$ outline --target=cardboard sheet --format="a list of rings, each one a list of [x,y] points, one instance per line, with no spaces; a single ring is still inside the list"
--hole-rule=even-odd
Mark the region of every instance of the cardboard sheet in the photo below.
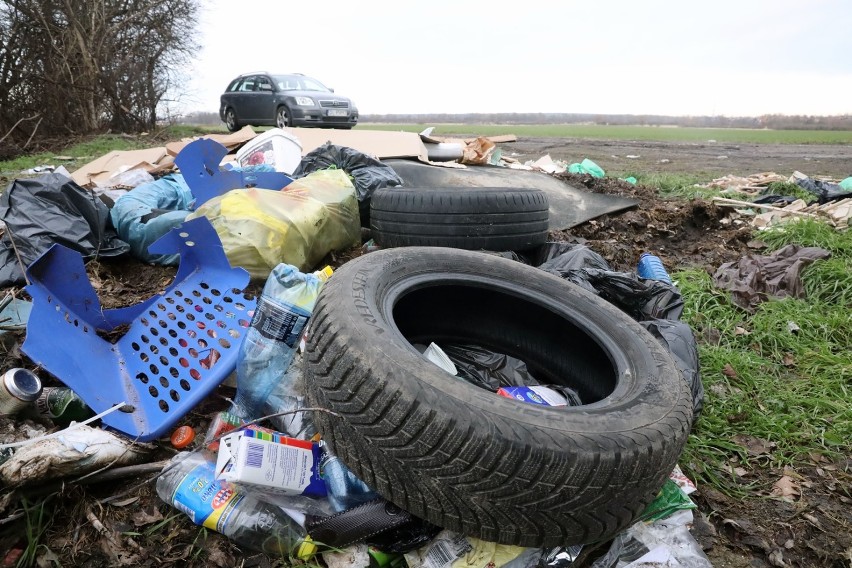
[[[239,131],[227,134],[210,134],[198,137],[186,138],[175,142],[171,142],[166,145],[167,152],[173,156],[177,156],[184,147],[191,142],[200,139],[210,139],[215,141],[224,146],[230,152],[238,148],[258,135],[250,126],[245,126]]]
[[[74,171],[71,175],[75,182],[82,186],[97,182],[106,182],[113,174],[123,170],[140,168],[151,173],[171,169],[174,164],[172,157],[168,155],[165,146],[146,149],[127,151],[112,151]]]
[[[290,127],[283,129],[297,138],[301,144],[303,156],[327,142],[337,145],[350,147],[363,153],[380,159],[391,158],[414,158],[424,162],[428,162],[428,152],[419,135],[415,133],[372,130],[351,130]]]

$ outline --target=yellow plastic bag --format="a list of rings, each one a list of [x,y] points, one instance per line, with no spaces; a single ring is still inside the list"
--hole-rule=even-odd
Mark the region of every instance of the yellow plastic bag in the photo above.
[[[360,219],[355,189],[344,170],[319,170],[295,181],[279,192],[254,188],[236,189],[208,201],[191,214],[188,218],[207,217],[219,235],[230,265],[244,267],[255,279],[265,279],[274,267],[283,262],[297,267],[302,271],[313,270],[327,253],[355,246],[360,242]]]

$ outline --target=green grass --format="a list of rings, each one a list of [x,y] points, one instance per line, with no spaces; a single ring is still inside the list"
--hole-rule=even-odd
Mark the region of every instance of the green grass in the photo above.
[[[53,494],[31,505],[25,497],[21,503],[25,513],[25,536],[27,543],[22,555],[18,559],[15,567],[20,568],[34,566],[39,549],[47,546],[41,542],[44,535],[47,530],[53,522],[53,516],[45,511],[45,505],[56,495]]]
[[[12,160],[0,161],[0,177],[14,178],[22,171],[41,165],[65,166],[69,171],[73,171],[94,160],[112,151],[119,151],[143,149],[164,145],[163,140],[178,140],[185,137],[192,137],[222,130],[217,128],[180,125],[173,125],[148,135],[132,135],[106,134],[90,137],[51,152],[41,152],[20,157]],[[70,158],[58,160],[57,157]]]
[[[846,131],[745,129],[637,126],[621,126],[570,124],[519,125],[513,124],[498,125],[492,124],[403,124],[361,123],[355,129],[362,129],[419,132],[430,126],[435,126],[433,134],[437,136],[489,136],[505,134],[512,134],[522,137],[545,137],[661,141],[705,142],[712,140],[721,143],[817,144],[852,144],[852,132]]]
[[[715,288],[709,275],[699,271],[684,271],[675,274],[686,303],[684,317],[698,336],[702,378],[706,389],[705,408],[690,437],[681,464],[690,477],[729,494],[740,495],[750,489],[749,477],[739,478],[731,472],[733,467],[751,468],[756,465],[779,467],[808,461],[814,452],[834,461],[848,457],[852,435],[852,367],[848,352],[852,323],[852,232],[839,232],[824,223],[808,220],[757,234],[773,250],[791,243],[822,247],[832,252],[832,259],[813,263],[802,274],[808,296],[804,299],[771,300],[760,305],[753,315],[732,305],[727,292]],[[751,455],[732,439],[739,433],[759,438],[774,446],[764,456]]]

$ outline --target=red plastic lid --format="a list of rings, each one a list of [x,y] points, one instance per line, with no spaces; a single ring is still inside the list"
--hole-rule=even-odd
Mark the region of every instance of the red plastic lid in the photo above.
[[[182,449],[189,445],[195,439],[195,432],[192,427],[185,425],[177,428],[173,433],[171,437],[171,442],[174,447],[178,449]]]

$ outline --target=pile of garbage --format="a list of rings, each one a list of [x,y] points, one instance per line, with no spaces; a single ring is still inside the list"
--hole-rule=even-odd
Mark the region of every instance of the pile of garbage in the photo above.
[[[583,245],[546,242],[504,233],[483,238],[519,246],[457,255],[423,247],[406,256],[361,235],[378,222],[385,237],[399,230],[394,223],[419,211],[396,209],[370,224],[370,197],[407,184],[379,155],[326,141],[313,147],[291,132],[274,129],[259,137],[245,131],[224,137],[211,136],[136,155],[111,154],[71,174],[61,169],[11,183],[0,199],[6,237],[0,243],[0,282],[6,287],[25,284],[29,302],[10,293],[2,304],[3,332],[27,331],[22,350],[36,366],[6,370],[0,395],[0,413],[9,417],[39,416],[57,427],[42,431],[19,430],[15,440],[0,444],[0,481],[8,488],[125,468],[134,473],[166,442],[179,452],[165,463],[156,463],[156,494],[196,523],[225,535],[240,547],[303,560],[321,557],[327,566],[445,567],[450,566],[570,567],[581,559],[596,567],[661,565],[710,566],[690,532],[693,486],[675,463],[704,398],[692,329],[681,321],[681,294],[657,256],[641,255],[635,273],[614,272],[603,258]],[[646,449],[652,469],[644,470],[645,448],[628,451],[608,466],[613,496],[624,490],[636,500],[616,505],[629,513],[616,524],[593,529],[573,519],[601,499],[588,493],[571,504],[580,476],[603,474],[549,458],[539,473],[524,472],[524,463],[506,464],[516,478],[503,477],[505,486],[473,491],[483,526],[475,532],[469,519],[438,485],[451,472],[472,487],[488,462],[497,471],[501,457],[480,447],[455,446],[459,433],[446,429],[446,437],[414,431],[419,409],[438,398],[428,387],[359,401],[360,382],[394,380],[393,376],[356,375],[354,360],[366,358],[367,373],[383,364],[354,341],[336,345],[337,324],[350,326],[392,360],[400,348],[412,375],[429,372],[450,398],[457,387],[471,397],[469,411],[496,445],[499,436],[474,399],[534,423],[612,399],[629,408],[628,381],[651,381],[650,373],[627,373],[645,356],[659,374],[643,395],[658,389],[661,400],[646,401],[649,408],[670,405],[672,433],[663,431],[659,449]],[[533,358],[526,360],[487,344],[471,344],[447,327],[418,328],[417,317],[450,322],[449,312],[484,297],[518,300],[520,308],[559,301],[537,292],[526,298],[513,274],[531,278],[530,289],[563,289],[603,313],[624,318],[613,323],[643,341],[627,354],[609,345],[614,364],[593,344],[609,342],[604,325],[579,313],[558,316],[548,334],[574,340],[576,352],[564,365],[601,380],[572,383]],[[104,310],[86,274],[85,261],[129,254],[147,263],[178,267],[172,282],[148,301]],[[426,141],[425,157],[452,156],[453,167],[494,162],[494,141],[475,140],[458,152],[451,142]],[[489,511],[520,511],[535,525],[535,511],[551,505],[570,510],[553,519],[563,527],[547,534],[514,528],[508,514],[499,518],[504,527],[490,527]],[[184,418],[229,379],[236,382],[235,396],[200,434]],[[547,201],[532,192],[514,191],[516,213],[543,239],[547,233]],[[434,501],[406,504],[391,482],[396,468],[434,490]],[[363,262],[337,268],[323,265],[330,253],[361,246]],[[436,208],[430,227],[442,227],[435,237],[416,232],[417,239],[452,239],[461,224],[440,225],[449,213]],[[399,446],[415,460],[383,464],[375,457],[383,446]],[[591,430],[562,435],[556,446],[582,445],[597,434]],[[496,206],[498,192],[467,188],[483,205]],[[603,409],[628,430],[630,412]],[[413,268],[430,255],[442,260],[442,267]],[[398,423],[387,432],[380,422],[396,412]],[[573,169],[599,175],[588,159]],[[264,283],[259,297],[246,292],[249,283]],[[562,477],[559,484],[542,483],[551,470]],[[375,416],[349,410],[357,403],[374,410]],[[484,318],[512,308],[499,302]],[[540,448],[527,447],[529,468]],[[621,460],[637,479],[622,478]],[[408,416],[389,409],[408,403]],[[332,382],[349,384],[346,398]]]

